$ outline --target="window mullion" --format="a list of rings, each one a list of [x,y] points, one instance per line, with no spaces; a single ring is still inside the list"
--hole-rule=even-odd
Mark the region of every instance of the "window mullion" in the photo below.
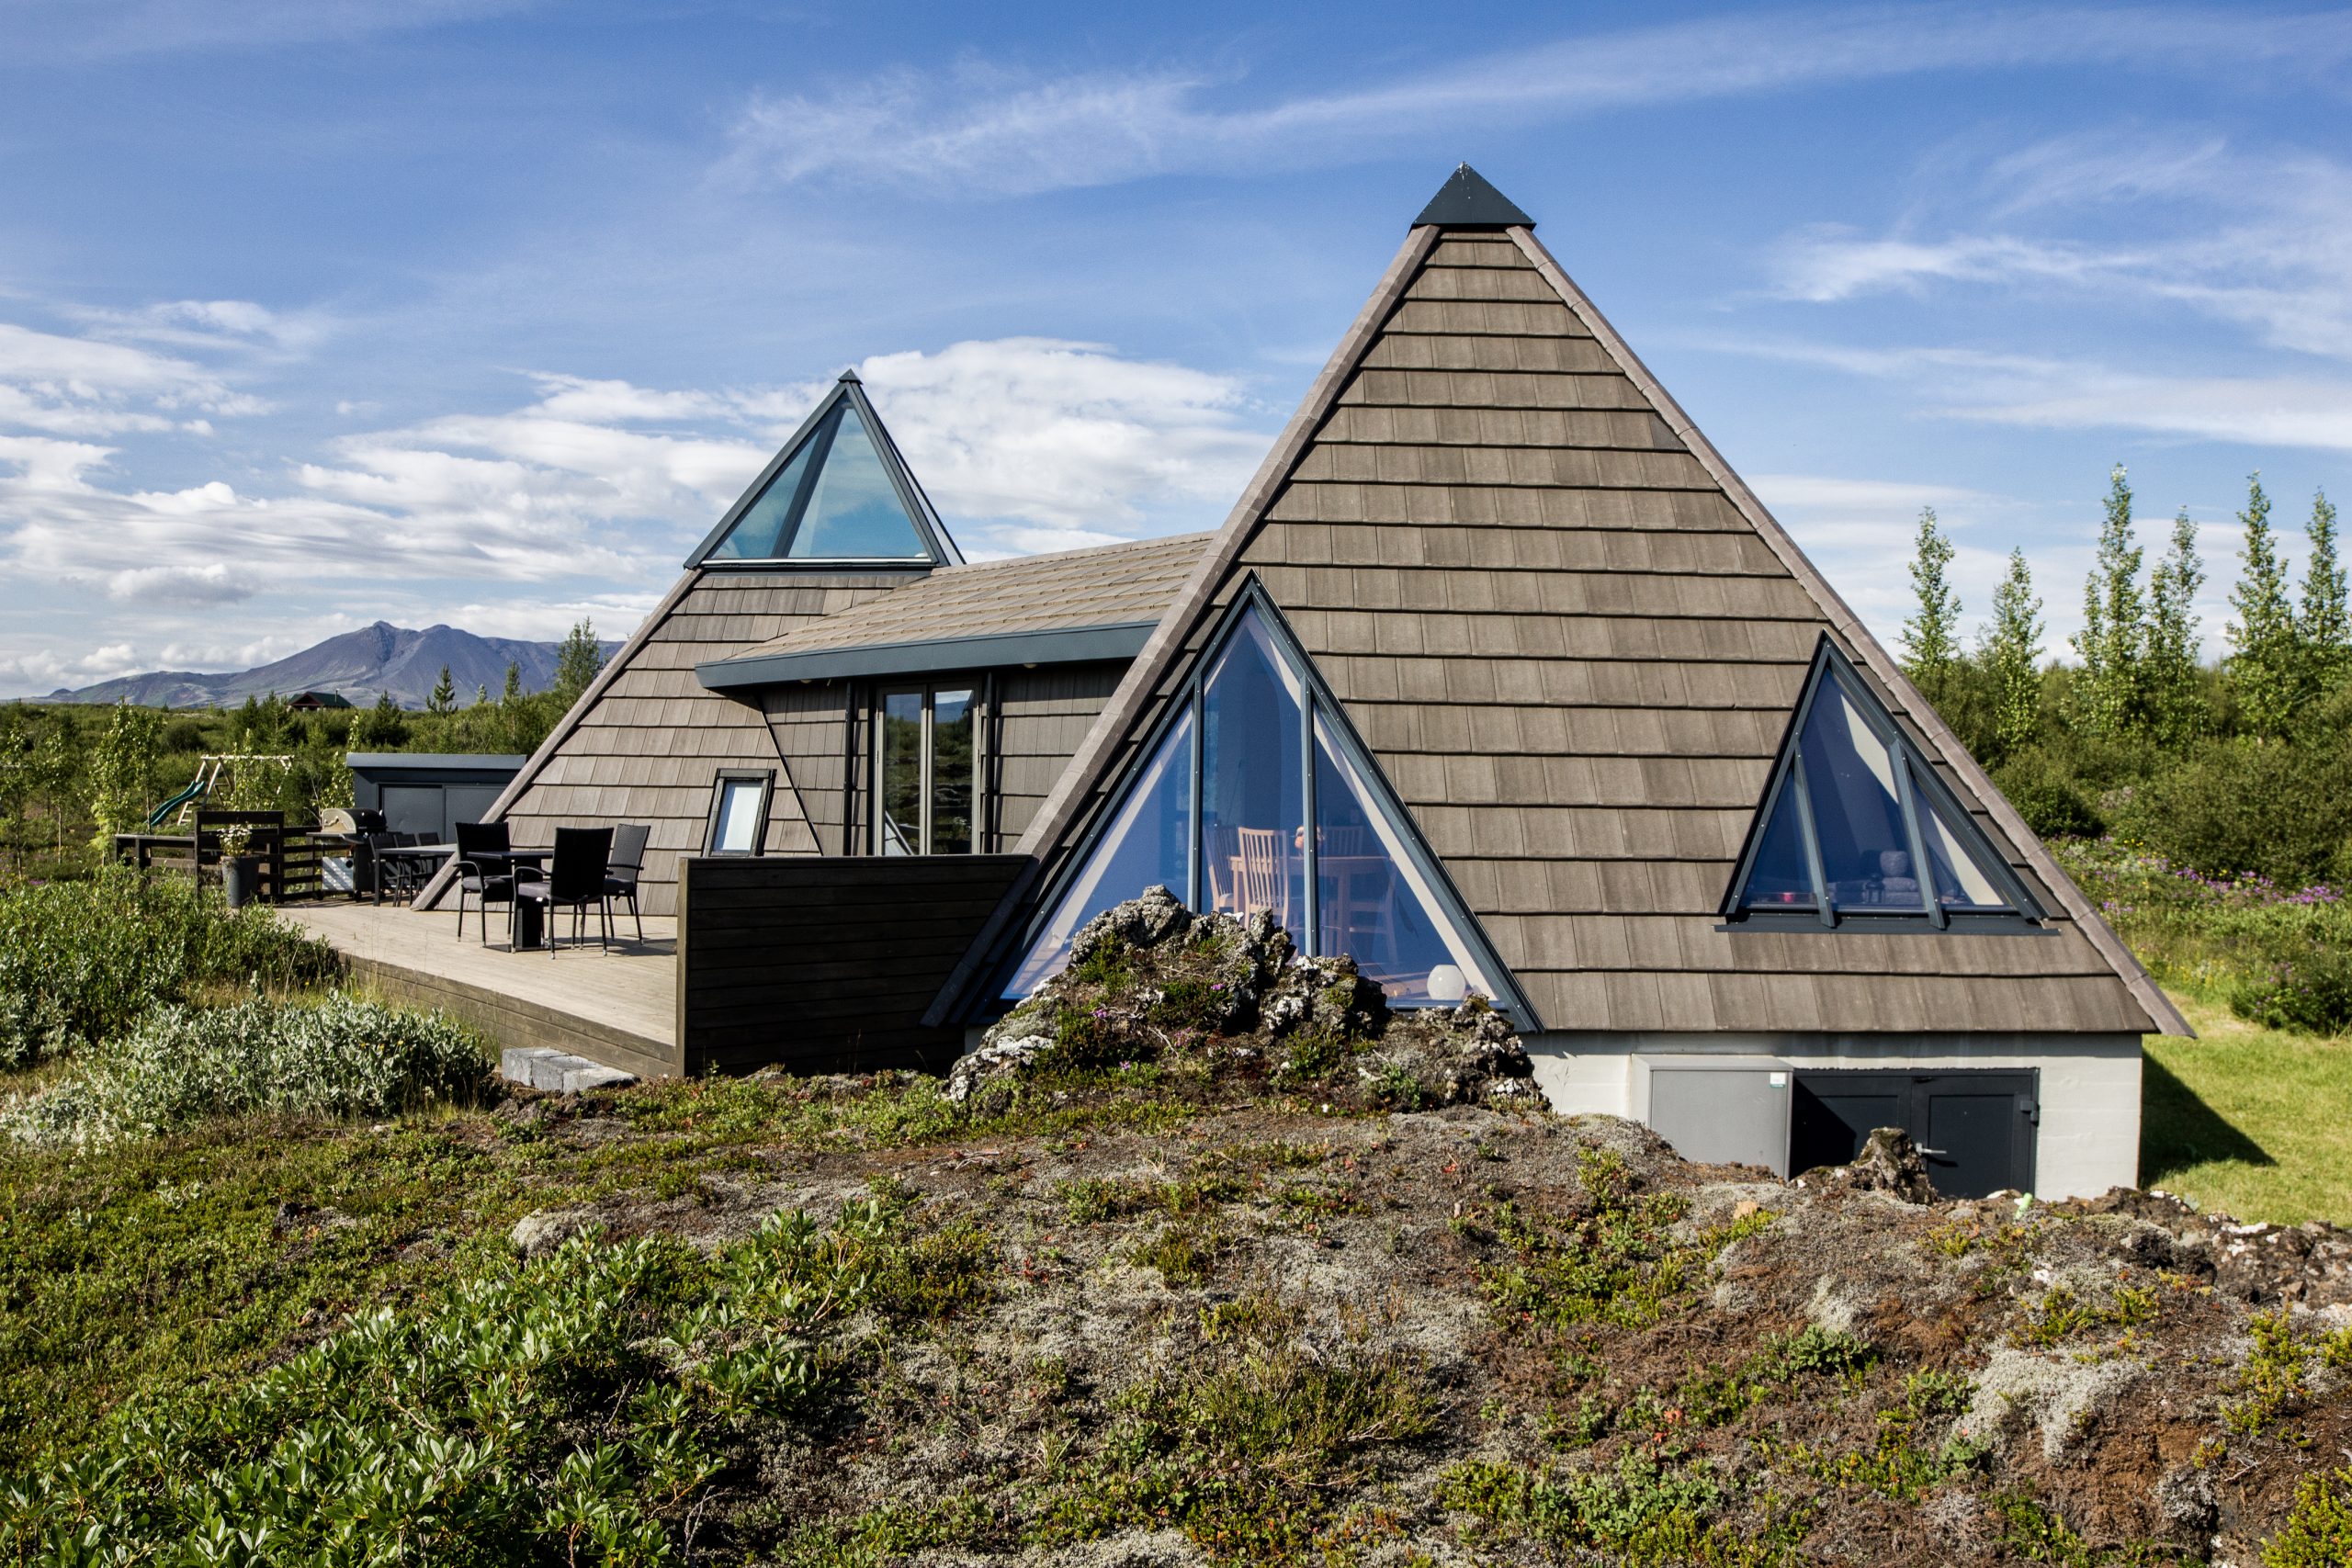
[[[1190,680],[1188,698],[1192,719],[1189,756],[1191,818],[1188,831],[1187,862],[1187,907],[1197,912],[1203,911],[1204,806],[1203,797],[1204,756],[1205,710],[1204,692],[1206,654],[1196,662]]]
[[[1802,747],[1795,750],[1784,786],[1795,789],[1800,829],[1809,874],[1815,894],[1817,913],[1823,926],[1835,929],[1836,916],[1826,876],[1806,775]]]
[[[1924,910],[1939,930],[1948,926],[1948,916],[1935,892],[1933,868],[1927,856],[1925,835],[1919,818],[1918,786],[1913,773],[1911,750],[1899,736],[1891,748],[1894,761],[1901,807]]]
[[[1319,847],[1316,829],[1315,751],[1316,711],[1318,704],[1312,688],[1302,691],[1300,735],[1302,765],[1302,891],[1304,946],[1309,956],[1320,956],[1319,893]]]

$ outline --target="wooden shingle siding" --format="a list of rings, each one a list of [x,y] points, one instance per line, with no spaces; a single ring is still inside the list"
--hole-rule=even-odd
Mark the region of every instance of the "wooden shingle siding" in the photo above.
[[[705,690],[692,671],[696,662],[724,657],[799,622],[833,615],[902,585],[903,576],[788,577],[774,574],[704,570],[692,574],[665,612],[616,657],[620,668],[517,781],[518,787],[501,812],[519,846],[549,846],[555,827],[645,823],[651,830],[639,897],[647,913],[674,912],[677,859],[702,848],[713,779],[721,768],[777,769],[765,843],[771,854],[814,854],[819,843],[785,773],[766,718],[758,706]]]
[[[924,1029],[920,1020],[933,995],[1025,862],[1021,856],[693,858],[685,869],[687,897],[679,921],[678,1040],[684,1073],[741,1072],[776,1063],[802,1072],[861,1072],[891,1068],[944,1067],[963,1049],[962,1028]]]
[[[998,841],[1010,846],[1025,833],[1040,804],[1068,766],[1125,671],[1125,664],[1091,664],[1049,669],[1001,671],[997,683],[999,713],[995,732],[998,752],[993,782],[998,791]]]
[[[849,852],[844,841],[844,794],[848,766],[847,694],[842,682],[788,683],[768,688],[763,694],[768,723],[780,757],[806,814],[818,854],[838,855]]]
[[[1228,565],[1169,650],[1140,671],[1125,732],[1088,762],[1088,789],[1038,850],[1049,874],[1108,807],[1108,795],[1245,573],[1258,575],[1548,1029],[1586,1031],[2138,1032],[2158,1021],[2119,948],[2097,946],[1922,726],[1884,680],[1864,676],[2051,916],[2037,935],[1719,931],[1717,911],[1817,644],[1825,634],[1868,672],[1872,667],[1845,613],[1724,469],[1600,319],[1510,234],[1441,233],[1317,409],[1303,412],[1282,470],[1216,546]]]

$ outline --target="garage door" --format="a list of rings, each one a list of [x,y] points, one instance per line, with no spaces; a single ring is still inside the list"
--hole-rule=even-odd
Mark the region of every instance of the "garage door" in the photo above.
[[[1979,1197],[2000,1190],[2032,1190],[2039,1076],[2031,1070],[1962,1070],[1924,1074],[1883,1070],[1830,1070],[1797,1072],[1792,1113],[1791,1169],[1845,1163],[1857,1155],[1871,1129],[1883,1126],[1903,1127],[1919,1148],[1936,1190],[1946,1197]]]

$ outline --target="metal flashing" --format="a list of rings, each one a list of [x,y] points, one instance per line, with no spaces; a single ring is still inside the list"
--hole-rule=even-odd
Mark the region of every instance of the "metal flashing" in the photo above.
[[[707,690],[733,691],[784,682],[933,673],[1005,667],[1133,660],[1158,624],[1157,620],[1095,626],[1056,628],[746,656],[696,664],[695,674]]]
[[[1465,163],[1462,163],[1414,220],[1414,226],[1500,229],[1514,227],[1533,228],[1534,220]]]

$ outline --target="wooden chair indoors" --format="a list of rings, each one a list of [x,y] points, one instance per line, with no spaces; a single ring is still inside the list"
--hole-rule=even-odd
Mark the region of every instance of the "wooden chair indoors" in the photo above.
[[[1290,835],[1282,829],[1240,828],[1236,830],[1238,852],[1234,861],[1238,908],[1245,913],[1264,909],[1272,912],[1278,923],[1288,924],[1290,902]]]

